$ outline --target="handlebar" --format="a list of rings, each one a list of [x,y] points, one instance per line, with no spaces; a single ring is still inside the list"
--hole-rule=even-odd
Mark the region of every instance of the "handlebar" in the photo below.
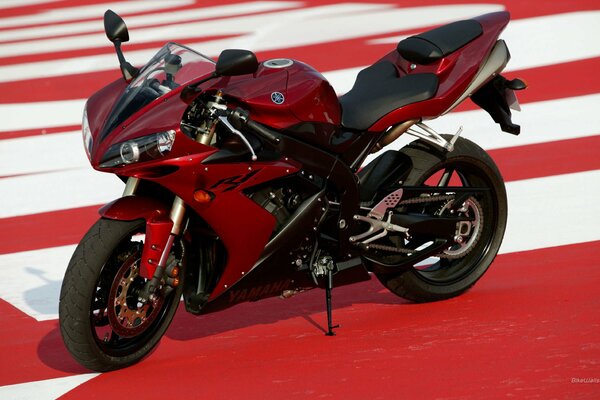
[[[280,141],[279,137],[272,133],[269,129],[262,125],[252,120],[248,120],[246,125],[256,133],[265,139],[273,144],[278,144]]]
[[[280,140],[276,134],[260,124],[250,119],[248,111],[238,108],[234,110],[220,110],[217,114],[219,121],[232,133],[238,136],[248,148],[250,150],[252,157],[252,161],[256,161],[257,157],[251,145],[248,140],[241,131],[242,127],[247,127],[272,144],[278,144]]]
[[[243,127],[247,127],[255,133],[272,144],[276,145],[280,142],[279,135],[275,132],[271,130],[263,125],[252,120],[249,116],[249,112],[240,108],[236,108],[235,110],[227,110],[227,114],[230,118],[231,123],[238,129],[242,129]]]

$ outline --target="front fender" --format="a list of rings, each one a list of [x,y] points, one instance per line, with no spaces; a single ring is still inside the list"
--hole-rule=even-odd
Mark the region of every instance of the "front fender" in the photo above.
[[[140,266],[140,275],[145,278],[150,279],[152,278],[170,234],[173,226],[173,222],[170,218],[170,213],[171,205],[160,201],[156,199],[144,196],[125,196],[105,205],[99,211],[100,215],[104,218],[115,220],[128,221],[143,219],[146,221],[146,227],[144,244]]]

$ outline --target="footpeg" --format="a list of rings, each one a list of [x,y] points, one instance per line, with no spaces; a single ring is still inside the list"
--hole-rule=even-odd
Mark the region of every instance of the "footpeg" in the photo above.
[[[368,223],[370,225],[367,231],[355,236],[351,236],[349,239],[350,243],[366,244],[386,236],[388,232],[394,232],[407,233],[409,229],[391,222],[392,215],[391,212],[388,216],[387,220],[383,221],[374,218],[366,217],[359,215],[355,215],[354,219]]]

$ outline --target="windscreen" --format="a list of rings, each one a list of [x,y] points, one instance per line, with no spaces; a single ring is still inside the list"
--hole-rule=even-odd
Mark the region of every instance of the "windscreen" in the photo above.
[[[184,46],[170,42],[161,48],[157,53],[140,71],[137,77],[131,81],[113,108],[100,136],[100,140],[104,139],[109,133],[140,109],[176,88],[191,81],[208,72],[214,70],[214,61],[207,57]]]

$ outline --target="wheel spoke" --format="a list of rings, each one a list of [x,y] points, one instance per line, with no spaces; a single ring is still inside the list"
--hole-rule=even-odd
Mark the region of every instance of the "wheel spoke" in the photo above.
[[[443,187],[448,186],[449,183],[451,178],[454,171],[452,168],[446,168],[444,172],[437,185],[439,187]]]

